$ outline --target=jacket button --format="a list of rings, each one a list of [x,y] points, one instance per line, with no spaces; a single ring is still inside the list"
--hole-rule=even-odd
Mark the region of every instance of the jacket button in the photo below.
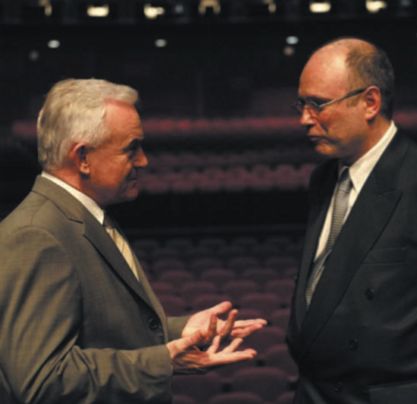
[[[149,328],[153,331],[158,330],[161,326],[159,320],[154,317],[150,317],[148,318],[148,322]]]
[[[370,300],[374,299],[375,295],[375,291],[373,289],[369,288],[368,287],[365,291],[365,295],[368,300]]]
[[[358,349],[358,344],[359,344],[357,339],[350,339],[349,342],[349,349],[352,351],[354,351]]]

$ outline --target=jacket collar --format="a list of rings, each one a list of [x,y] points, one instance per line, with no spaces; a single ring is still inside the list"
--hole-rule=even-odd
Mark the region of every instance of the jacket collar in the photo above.
[[[98,221],[75,197],[58,185],[45,178],[38,176],[33,187],[32,192],[40,194],[51,201],[70,221],[77,222],[83,227],[82,232],[84,236],[93,246],[108,264],[125,286],[136,294],[163,318],[164,314],[162,308],[153,293],[142,269],[140,269],[142,282],[138,282],[115,244],[109,236],[103,227]]]

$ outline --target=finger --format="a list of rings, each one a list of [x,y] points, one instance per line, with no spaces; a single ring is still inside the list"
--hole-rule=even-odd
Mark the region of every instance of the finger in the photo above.
[[[231,331],[234,327],[235,322],[238,312],[235,308],[229,312],[229,313],[227,318],[222,327],[219,331],[218,333],[223,337],[229,335]]]
[[[251,319],[237,320],[235,323],[235,328],[238,327],[244,327],[256,324],[266,325],[268,322],[267,320],[260,318],[256,319]]]
[[[244,350],[227,353],[222,352],[212,355],[206,363],[206,367],[230,364],[242,361],[253,360],[258,353],[253,349],[249,348]]]
[[[258,324],[252,324],[254,325],[243,327],[245,328],[235,328],[231,331],[230,335],[233,337],[237,337],[244,338],[259,330],[263,328],[265,326]]]
[[[210,317],[208,327],[206,332],[204,336],[204,342],[207,343],[211,341],[213,339],[216,334],[217,328],[217,317],[215,314],[211,314]]]
[[[267,323],[267,321],[263,319],[257,319],[255,320],[240,320],[236,321],[232,330],[230,334],[233,337],[245,337],[249,335],[258,330],[262,329]]]
[[[224,353],[230,353],[236,351],[243,341],[243,339],[241,338],[234,338],[229,345],[228,345],[221,351]]]
[[[213,339],[211,344],[209,348],[206,351],[207,353],[212,354],[217,352],[220,346],[221,338],[219,335],[216,335]]]
[[[232,303],[229,301],[223,301],[218,304],[208,309],[212,312],[217,315],[223,314],[231,310],[232,306]]]

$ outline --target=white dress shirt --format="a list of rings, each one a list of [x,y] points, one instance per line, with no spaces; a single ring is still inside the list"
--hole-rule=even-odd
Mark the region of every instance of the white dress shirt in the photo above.
[[[42,171],[41,176],[51,181],[64,189],[77,199],[97,220],[104,227],[104,219],[105,213],[103,209],[91,198],[60,179],[50,174]],[[128,242],[120,232],[115,228],[111,228],[105,227],[106,232],[108,233],[120,251],[136,278],[139,280],[139,273],[138,268],[139,264]]]
[[[44,171],[41,174],[41,176],[51,181],[64,189],[80,202],[98,221],[102,226],[104,221],[104,210],[91,198],[60,179]]]
[[[349,196],[348,207],[344,220],[345,221],[349,214],[364,184],[385,150],[394,137],[397,131],[397,128],[392,120],[389,127],[383,136],[372,148],[353,164],[349,168],[349,172],[352,183],[352,188]],[[332,213],[334,204],[334,193],[328,209],[316,252],[315,259],[322,253],[326,245],[330,230]]]

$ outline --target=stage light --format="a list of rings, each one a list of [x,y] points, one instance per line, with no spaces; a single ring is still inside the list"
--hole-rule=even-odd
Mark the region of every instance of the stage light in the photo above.
[[[221,7],[220,0],[200,0],[198,8],[198,11],[200,15],[205,15],[210,12],[214,14],[220,14],[221,12]]]
[[[328,0],[310,0],[309,9],[311,13],[319,14],[328,13],[331,11],[332,5],[330,1]]]
[[[246,15],[250,17],[253,16],[257,17],[260,16],[266,16],[277,13],[277,7],[276,0],[247,0],[242,3],[244,8],[247,10]]]
[[[286,57],[290,57],[294,55],[295,53],[295,48],[293,46],[287,45],[283,48],[283,53]]]
[[[51,0],[26,0],[15,6],[15,11],[22,21],[29,22],[40,22],[51,21],[57,18],[59,14],[60,4],[55,3]]]
[[[277,10],[277,6],[275,1],[273,0],[263,0],[263,2],[267,7],[268,12],[272,14],[276,12]]]
[[[387,2],[388,1],[380,0],[366,0],[366,8],[369,13],[374,14],[379,12],[382,10],[386,9],[388,5]]]
[[[288,36],[286,39],[286,43],[289,45],[295,45],[299,43],[299,38],[296,36]]]
[[[145,4],[143,9],[145,17],[148,19],[153,20],[166,14],[166,10],[162,5],[160,6],[155,6],[151,4],[147,3],[148,4]]]
[[[159,38],[155,40],[155,46],[158,48],[163,48],[167,46],[167,40],[163,38]]]
[[[417,2],[416,0],[399,0],[398,3],[397,15],[406,17],[409,16],[416,16]]]
[[[37,50],[34,50],[30,51],[28,56],[30,61],[35,62],[39,60],[40,54]]]
[[[52,39],[48,41],[48,44],[47,44],[50,49],[58,49],[60,46],[61,45],[59,40],[55,39]]]
[[[48,17],[52,16],[53,10],[53,8],[51,4],[50,0],[39,0],[39,6],[43,7],[44,11],[44,15],[47,17]]]
[[[88,17],[95,18],[104,18],[109,16],[110,12],[110,8],[108,4],[104,4],[102,5],[88,5],[86,10],[87,14]]]

